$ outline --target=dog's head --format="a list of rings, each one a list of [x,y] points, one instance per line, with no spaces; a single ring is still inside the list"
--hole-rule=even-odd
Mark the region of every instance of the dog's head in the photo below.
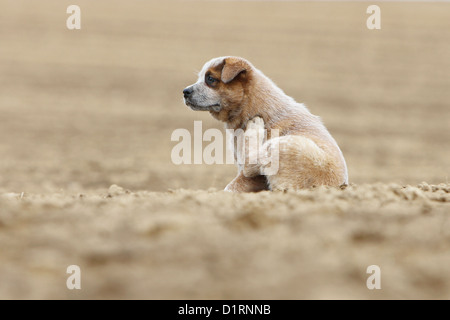
[[[253,67],[247,60],[237,57],[219,57],[211,60],[205,64],[199,74],[197,82],[189,86],[183,90],[185,104],[194,110],[209,111],[218,118],[220,114],[238,113],[244,99],[249,78]]]

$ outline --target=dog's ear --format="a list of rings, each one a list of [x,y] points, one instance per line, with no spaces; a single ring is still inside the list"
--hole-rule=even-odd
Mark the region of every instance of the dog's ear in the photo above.
[[[248,71],[249,67],[250,67],[248,63],[243,59],[235,57],[228,57],[230,58],[225,58],[224,62],[224,66],[222,70],[221,77],[221,81],[226,84],[230,82],[237,77],[240,73]]]

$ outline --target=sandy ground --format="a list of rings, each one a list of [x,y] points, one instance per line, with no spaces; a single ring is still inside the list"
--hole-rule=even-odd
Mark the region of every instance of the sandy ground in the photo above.
[[[66,27],[67,3],[59,1],[0,1],[0,298],[46,298],[253,299],[353,298],[358,299],[431,298],[450,299],[450,138],[450,7],[443,3],[382,3],[382,30],[370,31],[365,26],[367,3],[294,3],[135,1],[76,1],[82,10],[82,30],[70,32]],[[349,169],[351,185],[345,189],[321,188],[296,192],[233,195],[219,191],[234,177],[234,165],[174,165],[171,160],[171,133],[179,127],[193,131],[193,120],[203,120],[203,129],[224,127],[207,114],[191,111],[181,103],[181,89],[195,81],[195,74],[209,58],[224,55],[240,55],[249,59],[297,101],[306,103],[314,114],[320,115],[344,152]],[[82,269],[82,290],[66,289],[67,266],[76,264]],[[381,290],[367,290],[367,266],[378,265],[381,269]]]

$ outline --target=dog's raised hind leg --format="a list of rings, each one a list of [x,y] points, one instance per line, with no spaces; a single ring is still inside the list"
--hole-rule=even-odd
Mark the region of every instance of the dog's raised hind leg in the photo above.
[[[244,145],[242,149],[241,147],[241,152],[245,152],[244,155],[243,173],[245,177],[253,177],[261,175],[260,169],[261,165],[260,158],[261,160],[261,155],[262,147],[265,141],[265,135],[264,122],[261,117],[256,117],[248,121],[244,135]]]

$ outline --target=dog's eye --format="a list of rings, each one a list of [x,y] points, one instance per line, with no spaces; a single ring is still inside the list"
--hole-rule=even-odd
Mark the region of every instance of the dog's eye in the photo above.
[[[206,79],[206,83],[209,85],[212,85],[218,80],[214,78],[210,75],[207,75],[205,81]]]

